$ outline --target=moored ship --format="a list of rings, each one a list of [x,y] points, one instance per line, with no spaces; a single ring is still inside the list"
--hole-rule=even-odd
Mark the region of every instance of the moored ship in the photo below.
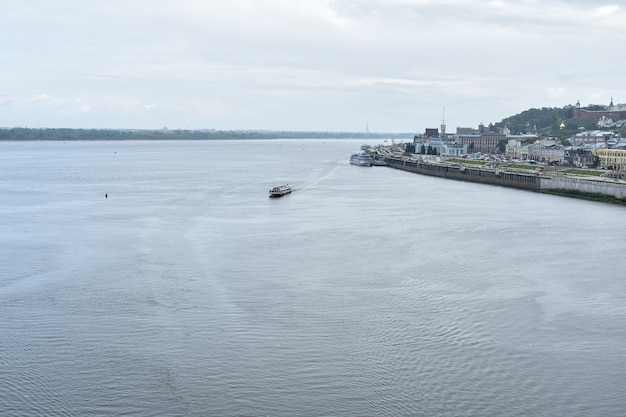
[[[352,154],[350,158],[350,164],[360,166],[372,166],[373,159],[369,154],[365,153],[361,153],[359,154]]]

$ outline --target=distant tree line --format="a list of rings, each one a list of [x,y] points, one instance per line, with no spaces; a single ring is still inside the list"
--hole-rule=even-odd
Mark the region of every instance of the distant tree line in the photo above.
[[[88,140],[203,140],[236,139],[286,139],[290,138],[297,139],[346,139],[351,138],[374,139],[393,138],[402,139],[412,137],[413,133],[382,133],[360,132],[330,132],[308,131],[275,131],[253,130],[137,130],[99,129],[77,129],[61,128],[43,129],[21,128],[0,129],[0,140],[11,141],[36,141],[40,140],[61,141]]]

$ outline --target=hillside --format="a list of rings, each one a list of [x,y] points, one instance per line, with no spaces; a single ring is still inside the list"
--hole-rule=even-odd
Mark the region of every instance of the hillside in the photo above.
[[[562,140],[569,138],[582,130],[593,130],[597,129],[597,120],[583,119],[579,119],[573,118],[574,107],[570,105],[560,108],[554,107],[532,108],[524,111],[516,115],[505,118],[501,122],[493,124],[496,127],[502,127],[507,126],[512,133],[534,133],[554,136]],[[590,106],[585,109],[592,110],[600,110],[605,108],[601,106]],[[626,127],[614,131],[624,136],[626,136]],[[561,127],[562,122],[565,126]]]

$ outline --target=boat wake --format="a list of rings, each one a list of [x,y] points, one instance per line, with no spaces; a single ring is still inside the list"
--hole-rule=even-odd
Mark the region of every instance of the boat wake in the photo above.
[[[317,188],[320,183],[334,177],[336,171],[339,166],[339,163],[335,161],[329,162],[312,171],[305,182],[300,188],[305,189],[313,188]],[[294,190],[299,188],[298,187],[294,187]]]

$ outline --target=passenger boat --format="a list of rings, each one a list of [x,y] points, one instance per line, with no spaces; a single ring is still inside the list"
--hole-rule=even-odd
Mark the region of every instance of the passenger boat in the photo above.
[[[283,196],[292,192],[293,190],[289,184],[284,184],[286,185],[282,185],[274,187],[269,190],[269,197],[279,197]]]
[[[373,159],[369,154],[365,153],[362,153],[358,154],[352,154],[350,158],[350,164],[360,166],[372,166],[372,163]]]

